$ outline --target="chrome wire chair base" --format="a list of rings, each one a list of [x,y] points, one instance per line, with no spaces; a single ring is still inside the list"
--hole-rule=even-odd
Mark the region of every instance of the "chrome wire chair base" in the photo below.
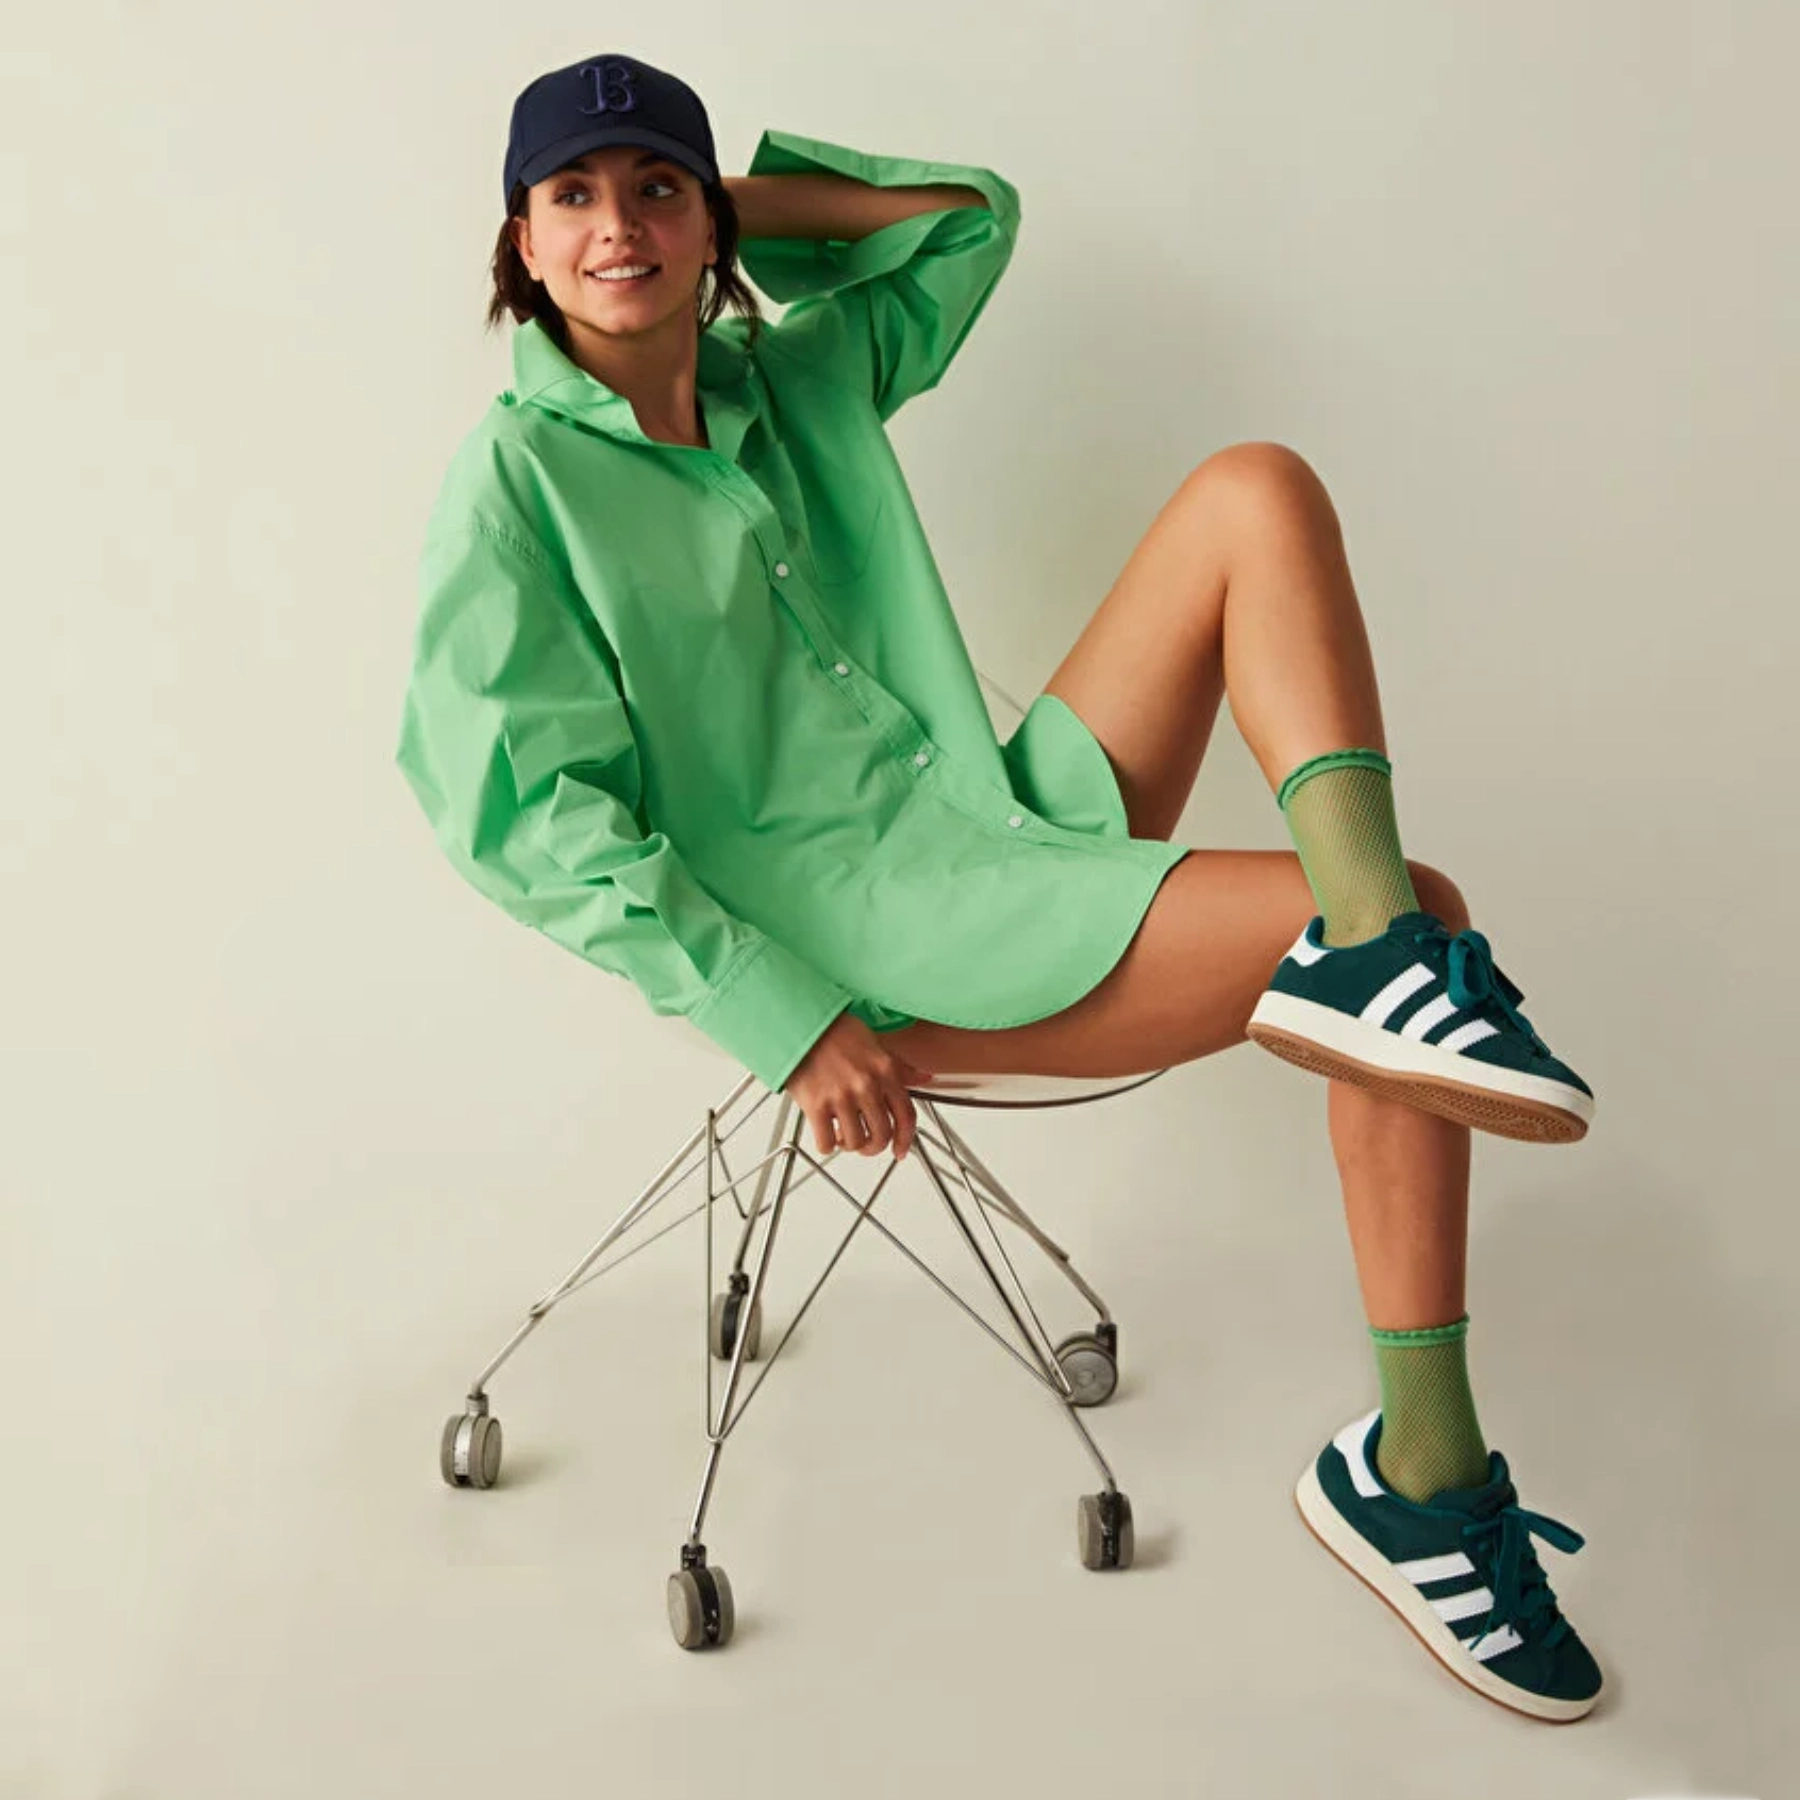
[[[887,1156],[868,1196],[859,1200],[831,1171],[842,1150],[820,1160],[800,1143],[806,1119],[791,1100],[746,1075],[569,1273],[530,1308],[522,1325],[469,1386],[464,1409],[445,1423],[440,1452],[441,1474],[452,1487],[489,1488],[497,1481],[501,1462],[501,1422],[489,1411],[489,1380],[558,1304],[689,1219],[704,1212],[707,1341],[703,1419],[708,1451],[689,1535],[666,1589],[672,1632],[685,1649],[729,1643],[736,1615],[730,1584],[723,1570],[708,1564],[702,1534],[725,1440],[734,1430],[853,1236],[867,1222],[1058,1401],[1101,1475],[1102,1489],[1078,1500],[1078,1548],[1084,1567],[1128,1569],[1134,1548],[1131,1508],[1077,1410],[1103,1403],[1117,1386],[1118,1335],[1112,1315],[1063,1250],[1031,1220],[924,1092],[914,1092],[919,1124],[912,1151],[1017,1332],[1019,1348],[1002,1335],[882,1221],[873,1208],[901,1163]],[[816,1177],[845,1200],[856,1216],[740,1401],[745,1368],[760,1356],[763,1297],[775,1242],[790,1195]],[[1045,1253],[1098,1315],[1095,1326],[1052,1342],[994,1226],[997,1215]],[[703,1173],[703,1191],[693,1206],[603,1265],[601,1259],[666,1200]],[[728,1146],[772,1098],[777,1102],[765,1152],[740,1175],[732,1175]],[[724,1286],[714,1284],[715,1204],[728,1195],[740,1222]],[[729,1365],[715,1406],[715,1360]],[[739,1190],[754,1183],[747,1206]]]

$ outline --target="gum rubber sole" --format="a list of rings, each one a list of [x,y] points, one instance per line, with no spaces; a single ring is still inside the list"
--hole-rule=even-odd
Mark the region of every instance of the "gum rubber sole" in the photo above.
[[[1598,1692],[1588,1700],[1562,1700],[1532,1694],[1493,1674],[1468,1653],[1411,1582],[1395,1574],[1385,1558],[1335,1510],[1319,1484],[1315,1465],[1308,1464],[1295,1488],[1295,1502],[1302,1519],[1313,1536],[1394,1611],[1451,1676],[1506,1709],[1548,1723],[1571,1723],[1589,1714],[1600,1697]]]
[[[1252,1025],[1247,1034],[1250,1039],[1287,1062],[1330,1078],[1339,1079],[1467,1126],[1522,1141],[1566,1144],[1581,1139],[1588,1129],[1587,1122],[1560,1109],[1429,1076],[1400,1074],[1376,1067],[1273,1028]]]
[[[1477,1129],[1520,1140],[1543,1143],[1572,1143],[1586,1135],[1594,1104],[1588,1096],[1562,1084],[1486,1065],[1406,1039],[1317,1003],[1270,990],[1262,995],[1247,1027],[1247,1038],[1284,1060],[1329,1078],[1336,1078]],[[1490,1067],[1493,1085],[1481,1085],[1433,1070],[1437,1060],[1458,1068]],[[1365,1049],[1377,1051],[1386,1061],[1370,1061]]]

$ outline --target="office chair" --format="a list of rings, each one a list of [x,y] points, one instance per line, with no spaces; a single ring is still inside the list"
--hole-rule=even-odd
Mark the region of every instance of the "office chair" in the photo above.
[[[867,1221],[1059,1401],[1102,1476],[1102,1491],[1078,1497],[1077,1545],[1082,1565],[1093,1570],[1126,1570],[1134,1558],[1131,1506],[1077,1410],[1104,1404],[1117,1386],[1118,1332],[1110,1311],[1062,1249],[1033,1222],[944,1115],[951,1108],[1021,1109],[1082,1105],[1131,1090],[1167,1071],[1118,1078],[952,1075],[926,1089],[911,1089],[919,1121],[912,1152],[1023,1340],[1022,1355],[877,1217],[872,1209],[900,1163],[887,1155],[868,1199],[860,1201],[830,1170],[841,1149],[819,1158],[800,1143],[806,1116],[792,1101],[746,1073],[568,1275],[529,1309],[524,1322],[468,1388],[464,1408],[444,1424],[440,1448],[441,1475],[453,1488],[493,1487],[501,1466],[502,1432],[487,1395],[487,1383],[557,1304],[699,1212],[704,1211],[709,1355],[706,1362],[707,1457],[689,1535],[667,1584],[667,1610],[675,1640],[686,1650],[725,1646],[732,1639],[736,1611],[726,1570],[708,1562],[702,1532],[724,1445],[855,1233]],[[763,1296],[773,1247],[789,1196],[816,1175],[842,1196],[857,1214],[751,1387],[734,1409],[745,1365],[760,1358]],[[1043,1250],[1098,1315],[1095,1325],[1052,1342],[993,1224],[995,1213]],[[704,1194],[697,1204],[601,1268],[593,1266],[668,1197],[704,1170]],[[777,1105],[765,1152],[739,1176],[732,1175],[726,1147],[772,1099]],[[742,1226],[724,1286],[714,1287],[714,1204],[729,1194]],[[973,1222],[981,1223],[1018,1291],[1021,1312],[979,1240]],[[979,670],[981,683],[1017,721],[1024,711]],[[685,1020],[680,1028],[720,1058],[735,1061]],[[723,1393],[714,1411],[714,1360],[728,1364]],[[758,1223],[767,1220],[752,1274],[744,1272]],[[764,1208],[770,1177],[780,1167],[773,1205]],[[753,1179],[756,1187],[747,1209],[737,1191]],[[1009,728],[1006,712],[990,705],[998,731]]]

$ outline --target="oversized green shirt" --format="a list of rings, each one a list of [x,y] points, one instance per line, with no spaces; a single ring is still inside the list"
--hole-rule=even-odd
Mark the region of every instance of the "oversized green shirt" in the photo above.
[[[744,240],[739,253],[751,280],[788,310],[750,347],[745,318],[725,315],[700,337],[696,377],[710,448],[662,445],[643,434],[629,402],[571,362],[534,320],[513,335],[514,380],[456,450],[425,530],[416,639],[396,759],[454,867],[511,915],[639,989],[654,1013],[682,1015],[775,1089],[846,1006],[879,1031],[924,1018],[972,1028],[1006,1028],[1062,1011],[1099,983],[1123,953],[1182,846],[1131,836],[1111,763],[1076,713],[1045,693],[1001,745],[884,423],[910,398],[937,385],[1008,264],[1020,222],[1018,193],[990,170],[862,153],[782,131],[764,132],[748,173],[829,170],[883,186],[955,183],[977,188],[989,203],[914,216],[856,241]]]

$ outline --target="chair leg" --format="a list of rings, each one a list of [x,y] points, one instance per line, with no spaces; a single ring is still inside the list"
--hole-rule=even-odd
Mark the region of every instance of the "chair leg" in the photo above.
[[[594,1265],[684,1183],[692,1179],[706,1163],[691,1160],[710,1140],[716,1154],[719,1142],[716,1121],[731,1114],[756,1081],[746,1074],[702,1125],[555,1287],[530,1307],[523,1323],[469,1385],[463,1411],[446,1421],[440,1445],[440,1472],[451,1486],[485,1488],[493,1485],[498,1475],[502,1444],[500,1422],[491,1413],[487,1388],[494,1375],[562,1300],[665,1234],[660,1231],[597,1271]],[[751,1120],[764,1101],[759,1098],[733,1126],[733,1132]],[[701,1209],[699,1205],[663,1229],[670,1230]],[[753,1225],[757,1209],[751,1208],[750,1221]]]
[[[1105,1487],[1097,1494],[1083,1494],[1077,1499],[1078,1549],[1083,1566],[1095,1570],[1128,1569],[1134,1561],[1134,1524],[1130,1499],[1117,1486],[1110,1467],[1077,1412],[1074,1398],[1062,1383],[1045,1381],[1054,1387],[1069,1421],[1100,1470]],[[1053,1368],[1041,1344],[1028,1330],[994,1268],[985,1255],[968,1220],[928,1150],[921,1155],[922,1163],[968,1246],[1047,1377]],[[967,1169],[960,1169],[966,1191],[977,1203],[972,1210],[981,1219],[1028,1308],[1031,1304],[969,1179]],[[940,1129],[945,1128],[936,1108],[924,1102]],[[1041,1339],[1043,1327],[1031,1311]]]
[[[750,1333],[747,1327],[736,1332],[724,1389],[716,1414],[713,1407],[712,1345],[705,1359],[705,1404],[703,1417],[710,1449],[688,1541],[698,1543],[732,1407],[750,1351]],[[742,1321],[758,1313],[777,1234],[790,1190],[794,1159],[791,1142],[782,1161],[781,1175],[757,1257],[754,1274],[747,1279],[748,1300],[739,1316]],[[710,1308],[713,1297],[713,1256],[712,1201],[716,1198],[710,1165],[712,1119],[708,1118],[709,1142],[708,1202],[705,1237],[705,1280],[703,1296]],[[733,1276],[743,1280],[742,1263],[751,1228],[757,1220],[772,1164],[764,1163],[745,1233],[741,1236]],[[789,1139],[797,1138],[804,1120],[797,1116],[789,1128]]]
[[[762,1291],[788,1196],[804,1116],[796,1110],[781,1157],[781,1175],[743,1310],[731,1349],[730,1366],[716,1416],[713,1411],[712,1333],[710,1319],[705,1357],[705,1418],[708,1452],[688,1538],[678,1549],[678,1566],[666,1583],[666,1603],[672,1631],[680,1647],[692,1650],[726,1646],[735,1631],[735,1601],[725,1569],[709,1563],[702,1533],[726,1437],[742,1411],[732,1417],[732,1406],[752,1342],[750,1322],[758,1317]],[[771,1139],[771,1153],[759,1172],[757,1188],[739,1243],[731,1279],[733,1293],[743,1279],[742,1264],[776,1154],[775,1146],[790,1111],[785,1095]],[[717,1158],[716,1119],[710,1112],[705,1125],[707,1178],[704,1291],[710,1312],[713,1301],[713,1239],[714,1165]],[[744,1403],[754,1397],[792,1331],[794,1320]]]
[[[1074,1266],[1068,1252],[1048,1236],[1028,1215],[1020,1204],[999,1182],[958,1132],[933,1109],[933,1114],[942,1130],[947,1151],[979,1185],[985,1188],[992,1203],[1047,1254],[1076,1289],[1095,1308],[1100,1320],[1099,1333],[1104,1338],[1112,1324],[1112,1315],[1104,1300]]]
[[[780,1177],[753,1275],[744,1278],[740,1265],[731,1279],[745,1282],[737,1317],[743,1323],[731,1345],[725,1393],[714,1408],[711,1330],[705,1362],[705,1407],[703,1420],[709,1443],[709,1455],[689,1542],[697,1546],[723,1443],[735,1429],[861,1225],[871,1221],[871,1210],[898,1166],[891,1158],[866,1199],[860,1202],[828,1170],[837,1153],[822,1163],[799,1143],[807,1120],[796,1108],[784,1142],[771,1156],[764,1172],[780,1163]],[[744,1363],[756,1355],[750,1344],[749,1322],[757,1321],[775,1238],[789,1197],[812,1174],[817,1174],[858,1211],[855,1219],[794,1313],[742,1401],[732,1410]],[[705,1290],[710,1308],[713,1302],[711,1207],[709,1203],[705,1247]],[[796,1178],[794,1172],[799,1163],[808,1165],[808,1174]],[[751,1221],[763,1212],[759,1197]],[[709,1200],[713,1192],[709,1174]]]
[[[1094,1329],[1074,1332],[1051,1347],[1051,1355],[1061,1377],[1053,1384],[1058,1392],[1080,1406],[1102,1405],[1116,1391],[1118,1376],[1118,1328],[1102,1298],[1075,1268],[1067,1252],[1044,1233],[955,1130],[933,1109],[931,1123],[921,1122],[918,1135],[928,1145],[938,1145],[954,1163],[963,1186],[980,1207],[999,1212],[1032,1239],[1048,1255],[1073,1286],[1094,1307],[1098,1316]],[[1008,1259],[1008,1270],[1030,1305],[1024,1285]],[[1049,1339],[1033,1312],[1043,1343]],[[941,1130],[942,1136],[931,1129],[934,1122]]]
[[[738,1334],[749,1338],[748,1357],[755,1359],[759,1346],[760,1308],[754,1312],[744,1297],[751,1286],[743,1268],[758,1224],[783,1133],[794,1110],[794,1101],[782,1092],[748,1211],[743,1212],[742,1226],[723,1293],[709,1295],[709,1351],[722,1359],[730,1356]]]
[[[921,1162],[964,1241],[1036,1361],[1044,1382],[1059,1400],[1068,1419],[1098,1467],[1108,1493],[1116,1491],[1116,1481],[1101,1451],[1079,1416],[1072,1394],[1036,1313],[983,1208],[978,1205],[972,1210],[981,1220],[1014,1282],[1036,1329],[1029,1327],[976,1237],[968,1218],[928,1151],[921,1154]]]

